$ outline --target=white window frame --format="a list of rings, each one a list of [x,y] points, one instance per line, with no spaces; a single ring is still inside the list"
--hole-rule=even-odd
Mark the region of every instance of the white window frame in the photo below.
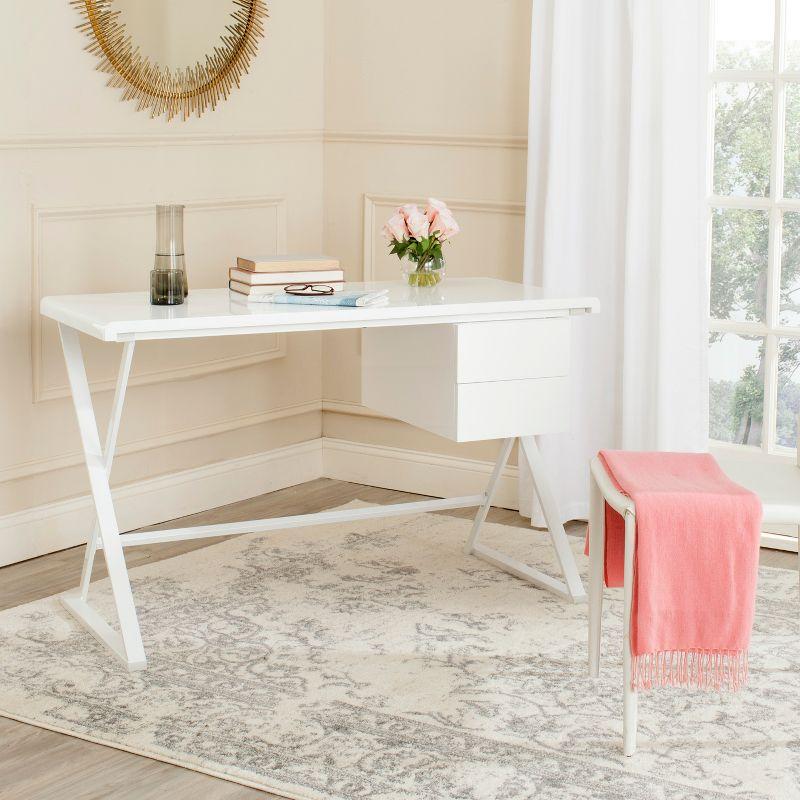
[[[782,220],[784,211],[800,212],[800,199],[788,199],[783,196],[784,183],[785,102],[787,85],[800,83],[800,70],[787,70],[785,58],[786,24],[786,0],[774,0],[773,66],[770,70],[720,70],[715,67],[716,47],[716,0],[710,0],[709,30],[708,133],[708,165],[707,172],[708,222],[707,273],[710,279],[712,251],[712,221],[714,209],[720,208],[765,210],[769,212],[769,236],[766,319],[764,323],[715,320],[709,316],[710,332],[727,332],[761,337],[765,339],[764,412],[760,447],[711,440],[713,450],[736,452],[762,458],[794,460],[798,456],[795,449],[776,444],[778,355],[778,341],[782,338],[800,338],[800,327],[780,326],[779,320]],[[715,88],[717,83],[770,82],[773,93],[770,192],[769,197],[720,196],[713,193],[715,117]]]

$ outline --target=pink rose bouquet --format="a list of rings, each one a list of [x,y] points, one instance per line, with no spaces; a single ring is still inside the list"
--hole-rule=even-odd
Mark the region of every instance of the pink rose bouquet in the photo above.
[[[400,260],[407,259],[413,266],[406,273],[409,285],[414,286],[434,286],[441,282],[444,276],[443,244],[459,232],[460,228],[448,207],[443,202],[430,198],[424,210],[413,204],[402,205],[383,227],[383,233],[390,247],[390,252],[398,256]]]

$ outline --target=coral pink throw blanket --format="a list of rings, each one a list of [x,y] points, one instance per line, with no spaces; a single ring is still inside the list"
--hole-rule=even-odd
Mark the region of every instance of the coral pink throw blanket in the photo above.
[[[636,532],[631,638],[634,689],[666,685],[738,690],[748,679],[747,655],[754,615],[762,510],[759,497],[728,479],[711,454],[603,451],[598,456],[617,487],[635,502]],[[624,520],[606,504],[605,578],[608,586],[622,586],[624,566]]]

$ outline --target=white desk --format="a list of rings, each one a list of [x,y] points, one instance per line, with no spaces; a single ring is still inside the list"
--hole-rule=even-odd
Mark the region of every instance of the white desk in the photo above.
[[[353,309],[242,303],[226,290],[193,290],[181,307],[153,307],[145,292],[44,297],[40,312],[58,323],[97,520],[89,539],[79,588],[62,596],[63,605],[130,669],[144,669],[146,661],[124,556],[123,547],[207,537],[255,533],[318,524],[474,506],[479,507],[465,550],[511,573],[577,603],[586,597],[534,436],[567,428],[570,315],[597,312],[598,300],[590,297],[557,297],[534,287],[488,279],[453,279],[434,289],[413,289],[398,283],[348,284],[348,288],[390,288],[390,298],[387,306]],[[136,341],[350,328],[365,329],[362,377],[366,405],[454,440],[503,439],[499,456],[485,493],[478,495],[288,517],[120,535],[109,482],[120,419]],[[529,462],[562,574],[562,581],[481,544],[478,540],[499,476],[518,437],[522,456]],[[102,341],[125,343],[104,448],[100,442],[79,340],[79,331]],[[91,570],[97,549],[103,549],[119,620],[118,633],[87,602]]]

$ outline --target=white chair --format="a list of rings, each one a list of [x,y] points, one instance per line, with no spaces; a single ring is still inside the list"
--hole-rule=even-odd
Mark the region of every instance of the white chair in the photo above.
[[[604,502],[608,504],[623,517],[625,524],[623,645],[623,748],[625,756],[632,756],[636,749],[637,713],[637,693],[631,688],[632,658],[630,647],[630,631],[636,533],[635,506],[631,499],[617,490],[599,459],[593,458],[590,464],[590,526],[589,645],[589,675],[593,678],[599,677],[601,632],[604,578],[605,528]],[[764,524],[785,524],[800,525],[800,468],[787,461],[774,461],[754,467],[752,461],[740,456],[719,458],[721,467],[732,479],[759,495],[762,501]]]
[[[623,739],[625,756],[632,756],[636,748],[637,704],[637,693],[631,688],[632,678],[632,658],[630,646],[630,635],[636,526],[635,521],[635,508],[632,500],[617,490],[599,460],[595,457],[590,464],[589,552],[590,556],[589,601],[589,675],[593,678],[599,677],[601,632],[604,580],[605,532],[604,502],[608,504],[625,519],[624,587],[623,646]]]

